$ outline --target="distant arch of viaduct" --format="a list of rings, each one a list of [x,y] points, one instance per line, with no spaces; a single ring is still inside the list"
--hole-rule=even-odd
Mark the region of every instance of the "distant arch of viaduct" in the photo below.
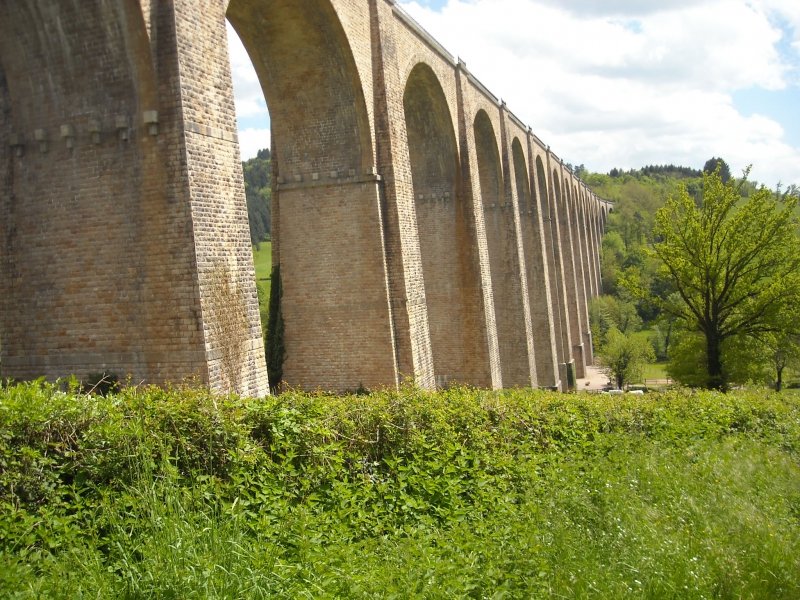
[[[599,242],[610,206],[591,192],[512,112],[390,0],[0,0],[0,367],[4,378],[112,372],[155,383],[193,378],[214,388],[261,396],[268,388],[249,237],[226,36],[228,18],[249,51],[269,105],[273,130],[273,263],[280,266],[286,354],[283,377],[292,386],[338,390],[395,386],[409,376],[426,389],[458,382],[484,387],[540,386],[566,389],[593,359],[587,304],[600,290]]]

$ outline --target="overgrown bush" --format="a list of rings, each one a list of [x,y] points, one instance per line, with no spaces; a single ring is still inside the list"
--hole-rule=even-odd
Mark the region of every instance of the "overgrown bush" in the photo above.
[[[728,596],[790,598],[800,595],[800,467],[800,404],[795,396],[677,392],[637,397],[563,395],[526,391],[493,392],[459,389],[433,394],[414,389],[361,396],[337,397],[291,393],[259,400],[219,397],[197,389],[129,388],[105,398],[38,382],[0,388],[0,596],[5,597],[377,597],[507,596],[688,597]]]

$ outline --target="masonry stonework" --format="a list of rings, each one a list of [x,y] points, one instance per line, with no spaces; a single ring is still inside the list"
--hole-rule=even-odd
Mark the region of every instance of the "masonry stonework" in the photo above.
[[[593,360],[587,303],[601,292],[600,239],[610,206],[595,196],[497,97],[391,0],[85,0],[0,0],[0,377],[24,378],[113,373],[134,383],[198,382],[219,390],[260,396],[269,392],[249,237],[226,36],[226,18],[246,45],[271,110],[273,154],[273,261],[282,274],[286,357],[283,375],[288,386],[338,391],[396,386],[409,378],[424,389],[461,383],[484,387],[541,386],[567,390]]]

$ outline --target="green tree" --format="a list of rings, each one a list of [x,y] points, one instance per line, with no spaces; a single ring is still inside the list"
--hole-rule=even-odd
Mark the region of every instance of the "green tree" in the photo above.
[[[258,151],[257,156],[242,163],[251,240],[252,245],[258,247],[260,242],[268,240],[271,234],[271,165],[269,148]]]
[[[790,332],[768,333],[763,339],[768,354],[769,362],[772,372],[775,390],[779,392],[783,389],[784,373],[787,367],[797,367],[800,363],[800,335]]]
[[[605,342],[601,347],[599,354],[601,365],[608,374],[614,381],[618,389],[622,389],[627,384],[641,378],[643,368],[648,362],[652,362],[655,358],[653,348],[647,339],[640,336],[624,334],[614,327],[607,331]]]
[[[762,340],[749,336],[734,336],[726,339],[721,345],[720,351],[722,360],[725,382],[730,385],[754,384],[767,385],[773,381],[773,373],[772,358],[769,350]],[[674,339],[667,368],[670,377],[681,384],[692,387],[706,387],[708,377],[706,344],[704,336],[700,332],[683,330],[674,333]]]
[[[705,163],[703,170],[704,174],[710,174],[718,172],[721,178],[723,183],[728,183],[731,178],[731,174],[729,166],[722,158],[713,157]]]
[[[727,390],[728,383],[723,363],[722,348],[726,340],[744,336],[756,338],[766,333],[785,331],[783,317],[800,299],[800,241],[795,213],[798,198],[778,196],[762,187],[744,200],[734,182],[724,183],[718,171],[704,175],[702,204],[698,206],[685,189],[669,200],[656,216],[654,253],[662,262],[662,275],[671,280],[680,300],[659,299],[663,309],[679,317],[689,330],[703,334],[706,364],[706,387]]]
[[[589,307],[589,315],[593,338],[597,340],[603,340],[612,327],[617,329],[624,333],[631,333],[639,330],[642,324],[633,302],[627,301],[618,297],[609,295],[601,295],[591,300]]]
[[[603,290],[609,294],[616,294],[617,290],[617,280],[626,256],[626,251],[623,239],[619,233],[615,230],[610,230],[604,236],[602,241],[601,260],[601,270]]]

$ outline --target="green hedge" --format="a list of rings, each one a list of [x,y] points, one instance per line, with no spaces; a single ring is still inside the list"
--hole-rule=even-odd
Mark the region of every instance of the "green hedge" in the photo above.
[[[494,392],[459,389],[433,394],[417,390],[342,397],[290,393],[258,400],[216,396],[198,389],[129,388],[109,397],[87,395],[39,382],[0,388],[0,596],[44,596],[213,597],[321,596],[372,597],[395,590],[399,597],[491,596],[500,589],[517,598],[535,593],[594,594],[670,596],[669,588],[694,585],[695,595],[678,590],[671,597],[697,597],[732,586],[733,595],[796,597],[800,592],[800,468],[800,404],[795,396],[677,392],[640,396],[563,395],[529,391]],[[634,537],[623,545],[634,570],[616,564],[621,522]],[[737,532],[723,524],[741,518],[746,499],[753,522]],[[751,546],[760,554],[737,575],[733,563],[744,561]],[[730,496],[720,498],[715,478],[729,487]],[[690,577],[694,552],[701,581]],[[698,506],[687,507],[677,500],[684,493]],[[675,535],[672,550],[660,545]],[[651,519],[664,520],[655,530]]]

